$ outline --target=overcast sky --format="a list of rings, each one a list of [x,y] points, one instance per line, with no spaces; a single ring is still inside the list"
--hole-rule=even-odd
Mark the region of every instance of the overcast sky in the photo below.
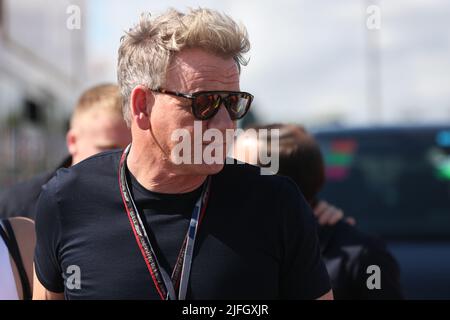
[[[203,6],[221,10],[246,25],[249,32],[252,48],[248,56],[250,64],[242,70],[241,88],[255,95],[254,113],[263,121],[320,122],[336,120],[354,124],[377,122],[430,121],[450,122],[450,0],[387,0],[383,1],[341,0],[227,0],[221,1],[163,0],[86,0],[83,15],[83,31],[86,37],[88,79],[85,86],[105,81],[115,81],[117,52],[121,35],[137,21],[140,12],[146,11],[157,14],[170,7],[183,10],[189,7]],[[58,54],[59,50],[63,50],[68,38],[63,32],[69,32],[62,27],[60,34],[53,32],[55,25],[65,25],[67,0],[56,3],[52,0],[15,0],[9,2],[19,18],[13,23],[21,33],[27,34],[32,48],[48,59],[70,67],[70,56],[75,53]],[[372,111],[368,104],[368,97],[376,96],[374,88],[367,89],[368,70],[366,40],[370,31],[366,28],[367,6],[374,3],[381,9],[381,28],[376,34],[380,41],[381,107]],[[51,34],[52,42],[42,45],[42,38],[29,35],[42,30],[45,36]],[[43,3],[53,4],[52,10],[47,10]],[[47,14],[52,11],[53,23]],[[33,39],[41,44],[33,44]]]
[[[171,6],[177,8],[204,6],[224,11],[245,24],[248,29],[253,49],[249,54],[250,62],[242,74],[241,87],[255,94],[255,112],[263,121],[319,121],[343,118],[345,122],[362,123],[374,121],[367,103],[366,76],[367,69],[366,38],[368,31],[366,27],[367,6],[372,3],[378,4],[381,10],[381,28],[378,32],[380,36],[382,98],[381,115],[376,121],[390,122],[406,120],[450,120],[450,2],[443,0],[398,0],[394,1],[328,0],[301,1],[297,0],[213,1],[127,1],[126,5],[120,0],[96,0],[88,2],[89,52],[89,61],[99,68],[98,76],[114,79],[116,55],[120,35],[136,21],[139,13],[145,10],[156,14]]]

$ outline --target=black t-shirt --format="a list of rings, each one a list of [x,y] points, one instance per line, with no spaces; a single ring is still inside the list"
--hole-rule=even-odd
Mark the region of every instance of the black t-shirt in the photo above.
[[[187,299],[312,299],[321,296],[330,290],[329,278],[321,258],[314,219],[309,207],[292,181],[284,177],[260,175],[259,168],[244,164],[225,165],[223,170],[212,177],[209,201],[196,241]],[[35,256],[35,265],[38,278],[47,289],[54,292],[64,292],[67,299],[160,299],[133,234],[122,200],[118,185],[118,170],[121,153],[116,151],[97,155],[70,168],[59,170],[54,178],[44,187],[36,207],[37,213],[36,223],[37,241]],[[149,236],[156,240],[158,258],[167,271],[171,273],[187,230],[193,207],[201,192],[200,188],[190,193],[173,195],[150,192],[143,187],[130,175],[132,193],[137,206],[147,225]]]

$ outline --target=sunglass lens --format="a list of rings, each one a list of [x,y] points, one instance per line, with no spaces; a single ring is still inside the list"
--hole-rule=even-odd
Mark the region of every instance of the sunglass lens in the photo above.
[[[237,120],[243,117],[247,112],[251,102],[251,99],[249,95],[245,94],[240,94],[238,95],[232,95],[228,97],[227,102],[227,108],[229,112],[231,120]]]
[[[220,96],[211,94],[203,94],[198,96],[197,96],[194,102],[193,108],[194,114],[198,119],[203,120],[209,119],[211,117],[217,112],[220,105]]]

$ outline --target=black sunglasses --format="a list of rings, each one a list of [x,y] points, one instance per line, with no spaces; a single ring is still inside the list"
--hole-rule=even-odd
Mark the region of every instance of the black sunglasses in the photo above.
[[[192,113],[197,120],[207,120],[216,115],[220,107],[223,103],[229,114],[231,120],[238,120],[243,118],[249,110],[254,97],[250,93],[233,91],[202,91],[189,94],[166,90],[159,88],[151,91],[185,98],[192,100]]]

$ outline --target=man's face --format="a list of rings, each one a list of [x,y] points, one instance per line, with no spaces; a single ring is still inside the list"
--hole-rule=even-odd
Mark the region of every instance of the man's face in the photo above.
[[[98,153],[112,149],[121,148],[125,148],[131,141],[131,135],[130,131],[122,117],[104,110],[93,110],[87,112],[80,117],[69,132],[67,142],[69,150],[73,158],[73,165]]]
[[[219,172],[223,167],[223,163],[226,156],[225,133],[226,129],[235,129],[236,123],[230,119],[227,109],[222,105],[216,115],[212,118],[199,123],[203,133],[209,129],[217,129],[222,133],[223,143],[215,141],[194,141],[194,121],[199,121],[191,114],[191,100],[184,98],[175,97],[170,95],[156,93],[150,119],[152,131],[156,140],[166,157],[170,158],[173,150],[180,141],[172,141],[172,133],[178,129],[185,129],[190,134],[191,142],[191,164],[175,164],[175,171],[179,174],[213,174]],[[169,68],[164,89],[174,91],[191,94],[200,91],[240,91],[238,67],[233,59],[225,59],[198,49],[185,49],[175,56]],[[193,164],[194,144],[199,144],[202,156],[208,144],[219,145],[223,155],[220,164],[205,164],[203,156],[201,164]],[[197,140],[202,139],[201,135],[197,135]],[[214,149],[210,146],[209,150]]]

